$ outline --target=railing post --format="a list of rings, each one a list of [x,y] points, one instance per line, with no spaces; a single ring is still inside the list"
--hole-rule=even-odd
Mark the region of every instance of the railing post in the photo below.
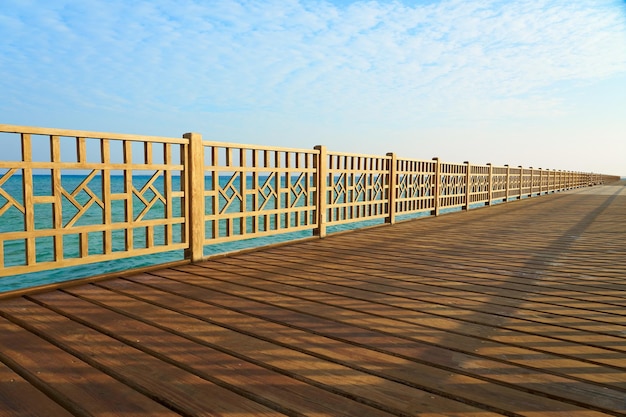
[[[506,182],[505,197],[504,202],[508,202],[509,198],[510,182],[510,168],[508,164],[505,165],[507,171],[506,172]]]
[[[388,180],[388,216],[385,220],[385,222],[391,224],[395,224],[396,208],[396,202],[398,191],[397,180],[396,175],[397,165],[397,159],[395,153],[387,153],[387,156],[390,157],[387,161],[389,165],[388,170],[389,179]]]
[[[465,198],[465,204],[463,208],[463,209],[467,211],[470,209],[471,185],[471,165],[469,161],[464,161],[464,164],[466,164],[466,174],[465,183],[466,187]]]
[[[440,162],[438,156],[431,159],[435,162],[434,195],[434,208],[431,214],[435,216],[439,216],[440,198],[441,178]]]
[[[532,197],[533,189],[534,171],[533,167],[529,167],[530,171],[530,176],[529,187],[530,185],[529,193],[528,197]]]
[[[493,189],[493,168],[492,163],[488,163],[486,164],[489,168],[488,187],[488,200],[486,203],[487,206],[490,206],[492,201]]]
[[[189,247],[186,251],[185,258],[195,262],[201,261],[204,257],[205,225],[205,183],[204,160],[204,148],[201,134],[197,133],[187,133],[182,136],[189,140],[188,151],[185,168],[188,173],[189,188],[186,190],[187,210],[188,219],[187,222]],[[211,175],[217,175],[214,171]]]
[[[520,200],[522,199],[523,181],[523,166],[518,166],[519,170],[519,191],[518,200]]]
[[[322,145],[318,145],[313,148],[319,151],[314,160],[315,162],[314,166],[316,169],[316,199],[317,227],[313,232],[314,236],[322,238],[326,236],[326,218],[327,196],[327,152],[326,147]]]

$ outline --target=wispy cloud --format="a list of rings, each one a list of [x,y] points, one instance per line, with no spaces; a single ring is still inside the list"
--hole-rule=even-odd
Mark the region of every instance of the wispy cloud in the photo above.
[[[210,118],[216,124],[227,114],[230,122],[235,115],[268,114],[281,118],[336,123],[382,123],[404,127],[436,120],[485,120],[562,112],[564,108],[558,97],[560,89],[626,73],[626,15],[623,1],[520,0],[513,2],[498,0],[446,0],[435,2],[366,1],[338,2],[320,0],[220,1],[179,0],[135,1],[6,0],[0,12],[0,91],[3,97],[0,109],[40,109],[47,106],[152,115],[175,114]]]

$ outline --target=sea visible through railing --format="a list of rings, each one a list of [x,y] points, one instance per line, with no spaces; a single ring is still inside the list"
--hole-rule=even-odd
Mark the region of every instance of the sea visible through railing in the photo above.
[[[126,271],[171,262],[184,260],[184,250],[173,251],[141,256],[136,256],[109,261],[4,277],[0,281],[0,292],[4,292],[60,282],[103,274]],[[205,255],[211,256],[311,237],[311,231],[297,231],[277,235],[273,235],[215,244],[205,246]],[[5,213],[0,224],[0,233],[24,230],[24,215],[13,207]],[[24,262],[24,241],[7,241],[5,245],[5,266],[19,265]],[[51,191],[52,179],[50,175],[33,175],[33,195],[49,195]],[[382,224],[384,220],[377,219],[330,226],[328,232],[333,233]],[[13,176],[3,185],[3,189],[20,203],[23,184],[21,176]],[[43,262],[54,259],[54,251],[52,239],[42,241],[37,247],[37,262]],[[103,211],[95,205],[80,218],[78,225],[100,223]],[[43,210],[35,214],[35,225],[37,229],[51,228],[52,219],[51,212]],[[64,188],[76,189],[84,179],[84,175],[67,175],[62,178]],[[65,257],[77,257],[79,245],[71,239],[78,240],[78,236],[67,236]],[[124,176],[111,176],[111,192],[122,192],[124,188]],[[101,234],[92,234],[90,238],[89,246],[95,248],[102,247]],[[140,188],[150,177],[134,176],[133,181],[135,187]],[[64,206],[64,212],[68,216],[77,210],[68,200]],[[102,186],[99,177],[95,177],[90,184],[90,189],[97,190]],[[113,219],[124,217],[124,207],[120,205],[113,213]],[[428,216],[428,213],[417,213],[412,215],[402,216],[398,220]],[[124,243],[123,238],[112,242],[115,249],[122,250]],[[156,229],[154,238],[156,242],[163,241],[162,229]],[[159,207],[153,207],[148,215],[160,219]],[[92,197],[86,194],[75,197],[80,202],[85,203]],[[173,188],[180,189],[180,177],[173,177]],[[220,186],[225,186],[231,177],[220,177]],[[140,233],[135,233],[134,238],[138,243],[146,237]],[[180,204],[175,204],[174,212],[180,214],[181,209]],[[158,190],[162,187],[161,180],[154,184]],[[206,176],[207,184],[211,182],[211,176]],[[234,185],[238,189],[239,185],[236,180]],[[451,211],[461,210],[458,208],[446,210]],[[181,237],[176,235],[175,241]]]
[[[392,152],[382,155],[335,152],[320,144],[312,149],[302,149],[205,141],[200,133],[186,133],[178,138],[81,131],[0,124],[0,141],[3,151],[0,159],[0,293],[105,274],[128,273],[141,268],[178,262],[200,262],[218,254],[311,237],[323,238],[330,233],[433,215],[493,205],[526,198],[617,181],[619,177],[603,174],[517,166],[445,162],[436,157],[427,160],[402,157]]]

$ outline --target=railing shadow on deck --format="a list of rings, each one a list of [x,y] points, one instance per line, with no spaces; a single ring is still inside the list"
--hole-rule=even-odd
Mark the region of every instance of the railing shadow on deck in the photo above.
[[[395,371],[415,375],[422,372],[406,370],[419,368],[425,361],[431,361],[443,375],[440,385],[461,398],[474,395],[481,383],[493,383],[483,403],[519,414],[549,412],[552,406],[569,415],[585,415],[590,409],[617,416],[624,411],[623,387],[602,387],[597,381],[603,373],[621,375],[621,370],[610,364],[619,362],[624,353],[600,340],[610,338],[601,317],[586,319],[585,311],[559,303],[586,301],[593,284],[588,282],[566,287],[571,291],[580,290],[578,295],[563,295],[567,280],[557,276],[564,273],[557,264],[576,244],[577,240],[612,206],[613,213],[623,210],[626,193],[622,186],[580,191],[578,201],[586,201],[585,193],[597,197],[586,216],[567,209],[546,222],[563,222],[544,235],[542,225],[527,228],[533,237],[514,240],[496,239],[483,251],[464,243],[455,232],[434,251],[395,237],[378,238],[382,233],[360,233],[349,241],[333,239],[333,247],[310,242],[303,247],[260,252],[193,266],[185,266],[174,269],[198,275],[197,286],[219,287],[221,282],[251,290],[244,293],[259,302],[275,303],[279,295],[286,311],[274,314],[278,323],[288,319],[295,311],[332,324],[318,324],[323,330],[358,327],[358,331],[336,331],[336,340],[353,344],[356,350],[365,348],[406,360],[400,369],[378,363],[371,368],[387,377]],[[441,231],[413,226],[407,225],[406,235],[421,235],[427,229],[426,239],[435,240]],[[456,243],[470,253],[455,253],[447,263],[446,245]],[[473,219],[470,229],[480,233],[484,217]],[[508,226],[516,213],[497,211],[498,216],[509,217]],[[462,233],[474,240],[481,239],[464,228]],[[536,245],[536,251],[526,251],[523,245]],[[568,266],[577,267],[585,262],[575,260]],[[553,278],[555,285],[541,281],[547,277]],[[504,227],[495,231],[495,235],[509,231]],[[357,337],[370,337],[363,345]],[[453,229],[459,224],[449,222],[446,227]],[[166,271],[155,274],[171,278]],[[334,313],[339,309],[350,311],[345,314]],[[509,258],[517,263],[513,267],[507,262]],[[558,307],[568,312],[551,312]],[[467,259],[467,269],[459,259]],[[289,326],[298,328],[298,324],[285,322]],[[481,264],[484,255],[484,269],[476,267]],[[551,208],[561,207],[552,201]],[[539,212],[545,207],[534,207]]]
[[[614,181],[620,178],[601,174],[518,167],[447,163],[438,159],[424,160],[401,158],[392,153],[382,156],[332,152],[322,145],[308,150],[204,141],[199,133],[189,133],[180,138],[159,137],[5,125],[0,125],[0,140],[7,151],[0,163],[0,275],[17,277],[34,272],[82,266],[104,261],[135,260],[140,267],[146,256],[158,256],[161,262],[181,260],[194,261],[205,259],[216,245],[261,238],[325,236],[327,232],[360,224],[390,223],[418,216],[436,215],[453,210],[462,210]],[[99,264],[88,271],[92,275],[107,269]]]

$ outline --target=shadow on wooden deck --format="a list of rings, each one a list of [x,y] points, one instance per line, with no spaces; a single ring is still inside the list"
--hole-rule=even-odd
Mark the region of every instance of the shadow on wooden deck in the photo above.
[[[576,416],[626,415],[626,291],[624,259],[626,252],[626,187],[605,186],[564,193],[478,210],[380,227],[153,272],[0,301],[0,402],[5,405],[0,415],[206,415],[241,416],[271,415],[310,416]]]

